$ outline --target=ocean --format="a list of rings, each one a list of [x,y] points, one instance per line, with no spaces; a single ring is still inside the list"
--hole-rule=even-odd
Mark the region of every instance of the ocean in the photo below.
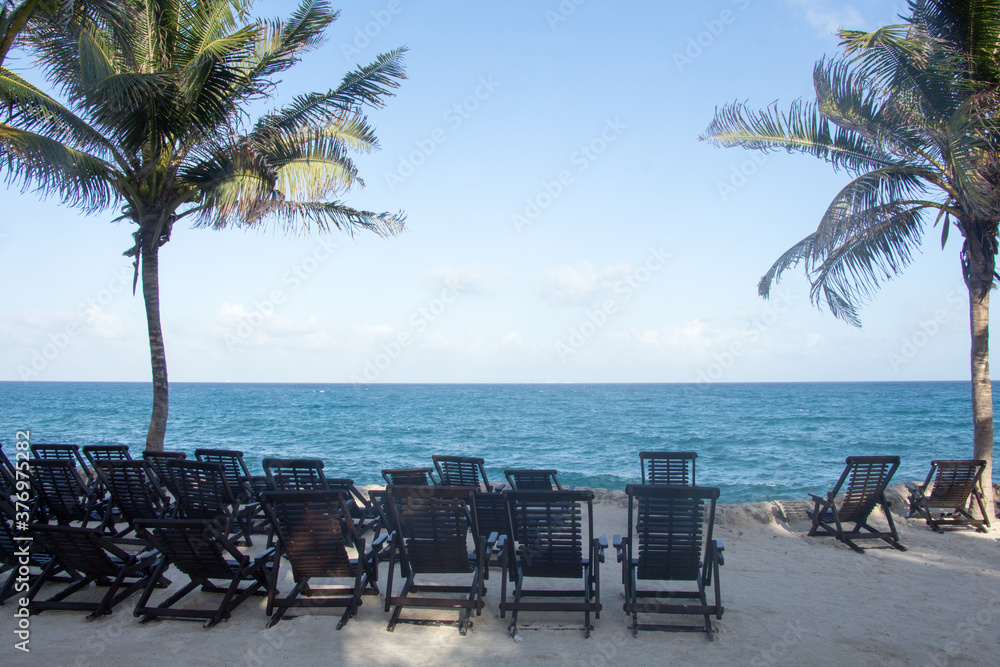
[[[932,459],[972,458],[971,390],[968,382],[914,382],[900,383],[604,384],[525,384],[417,385],[173,383],[165,449],[189,452],[201,447],[241,449],[252,470],[258,471],[265,456],[324,458],[328,477],[350,477],[360,484],[380,484],[382,468],[431,466],[431,454],[483,456],[490,480],[502,481],[504,468],[556,468],[561,484],[618,489],[640,478],[638,452],[645,450],[697,451],[697,483],[722,488],[721,503],[801,498],[827,490],[842,472],[846,455],[900,455],[903,462],[893,481],[923,480]],[[142,450],[152,402],[151,386],[145,383],[0,382],[0,442],[11,456],[17,430],[29,430],[33,443],[128,444],[136,457]]]

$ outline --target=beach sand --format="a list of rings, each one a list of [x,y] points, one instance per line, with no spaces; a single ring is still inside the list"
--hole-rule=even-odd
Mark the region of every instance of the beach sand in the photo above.
[[[15,650],[15,603],[11,598],[0,611],[0,663],[4,665],[247,665],[534,665],[539,664],[848,665],[993,665],[1000,663],[1000,530],[995,523],[987,535],[965,529],[936,534],[921,521],[894,516],[907,552],[900,552],[875,539],[862,555],[831,538],[806,537],[805,501],[719,506],[716,535],[725,542],[725,562],[721,576],[724,617],[714,621],[716,637],[711,643],[704,633],[641,632],[633,639],[622,606],[621,570],[610,547],[601,571],[603,610],[589,641],[582,634],[582,614],[521,613],[519,643],[507,636],[507,620],[498,618],[499,572],[488,581],[487,606],[465,638],[454,628],[400,624],[392,634],[385,631],[387,617],[377,599],[367,596],[357,616],[340,631],[334,630],[341,611],[331,610],[291,618],[265,630],[264,598],[253,598],[236,610],[229,621],[207,631],[198,623],[162,620],[141,626],[130,612],[138,595],[116,607],[114,614],[89,623],[80,612],[49,611],[30,618],[30,654]],[[627,531],[621,492],[599,492],[595,510],[595,533],[610,536]],[[894,512],[904,511],[901,484],[891,488]],[[875,511],[872,524],[885,526],[880,510]],[[187,580],[182,574],[168,572],[176,585]],[[384,564],[379,585],[386,584]]]

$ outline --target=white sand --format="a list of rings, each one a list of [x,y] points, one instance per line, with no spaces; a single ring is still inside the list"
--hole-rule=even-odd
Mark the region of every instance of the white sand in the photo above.
[[[273,665],[465,665],[569,663],[575,664],[872,665],[1000,665],[1000,527],[984,535],[967,529],[937,534],[920,521],[895,517],[906,552],[900,552],[877,540],[861,555],[830,538],[808,538],[799,503],[721,506],[715,535],[725,541],[725,565],[722,570],[723,619],[714,621],[717,637],[710,643],[704,633],[641,632],[635,639],[627,628],[619,566],[610,547],[601,574],[603,611],[589,640],[582,638],[582,614],[521,613],[520,644],[506,635],[507,620],[498,618],[499,572],[488,582],[487,607],[467,636],[461,637],[456,628],[400,624],[392,634],[385,631],[387,616],[376,598],[367,596],[359,614],[339,632],[334,630],[341,611],[334,609],[281,621],[275,628],[265,630],[264,599],[255,597],[236,610],[231,620],[207,631],[198,623],[165,620],[142,625],[130,614],[137,596],[119,605],[111,616],[88,623],[83,613],[50,611],[31,618],[30,655],[17,651],[13,599],[0,609],[0,665],[13,665]],[[618,494],[611,494],[594,507],[597,534],[625,533],[626,510],[618,505]],[[878,509],[873,515],[875,525],[885,525]],[[187,578],[168,572],[176,584]],[[379,585],[385,585],[385,564]]]

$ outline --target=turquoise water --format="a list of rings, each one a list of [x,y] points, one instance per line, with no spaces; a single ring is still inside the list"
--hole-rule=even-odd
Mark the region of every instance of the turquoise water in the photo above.
[[[639,450],[696,450],[698,483],[722,487],[722,503],[803,497],[824,490],[838,478],[847,455],[898,454],[903,460],[895,481],[923,479],[933,458],[971,458],[972,450],[970,389],[967,382],[921,383],[792,383],[756,384],[432,385],[172,384],[166,449],[190,452],[199,447],[241,448],[249,464],[258,469],[263,456],[324,458],[329,476],[351,477],[361,484],[379,483],[381,468],[427,466],[433,453],[484,456],[490,478],[502,481],[504,468],[531,467],[558,468],[561,483],[617,489],[639,477]],[[0,382],[0,440],[9,452],[18,429],[30,429],[33,443],[126,444],[141,452],[152,400],[151,386],[141,383],[32,383]]]

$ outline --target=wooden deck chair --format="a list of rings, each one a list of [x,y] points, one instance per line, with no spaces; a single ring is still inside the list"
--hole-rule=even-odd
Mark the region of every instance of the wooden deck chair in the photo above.
[[[592,629],[591,614],[599,619],[601,609],[599,564],[603,562],[607,539],[603,536],[595,538],[593,532],[593,490],[537,491],[509,491],[505,493],[508,509],[508,535],[516,544],[514,561],[510,569],[514,585],[513,598],[508,600],[506,575],[503,580],[500,607],[502,619],[508,611],[512,614],[508,631],[511,636],[517,635],[518,613],[522,611],[557,611],[584,612],[584,636],[589,638]],[[578,588],[528,589],[525,585],[525,578],[576,579],[581,583]],[[576,598],[571,600],[530,600],[526,598]]]
[[[251,476],[244,459],[244,453],[239,450],[233,450],[209,448],[201,448],[195,450],[194,454],[197,461],[218,463],[222,465],[229,486],[231,491],[241,504],[247,504],[252,501],[256,501],[250,483]]]
[[[428,468],[383,469],[381,473],[387,485],[427,486],[431,486],[437,484],[433,476],[434,468]]]
[[[105,461],[110,460],[115,461],[128,460],[132,460],[128,445],[87,445],[82,448],[83,454],[93,467],[97,461]]]
[[[150,587],[164,587],[170,584],[156,567],[163,560],[160,554],[153,552],[138,555],[127,552],[109,540],[99,529],[41,524],[36,523],[31,526],[32,535],[53,558],[32,585],[28,593],[30,615],[51,609],[62,610],[89,611],[87,619],[91,620],[111,613],[114,606],[138,591]],[[58,565],[82,576],[48,599],[40,600],[38,595],[41,589],[59,569]],[[105,595],[98,601],[67,601],[68,597],[88,587],[93,583],[108,586]]]
[[[689,452],[643,451],[639,453],[643,484],[676,485],[695,485],[695,461],[698,453]]]
[[[557,478],[557,470],[553,469],[508,469],[504,471],[510,489],[517,490],[563,490]]]
[[[81,453],[79,446],[74,444],[31,444],[30,448],[32,459],[43,460],[63,460],[72,462],[74,467],[78,470],[83,482],[88,485],[93,486],[96,480],[96,473],[89,467]]]
[[[139,536],[127,542],[123,539],[126,534],[135,530],[134,522],[139,519],[151,519],[170,518],[177,512],[177,505],[171,503],[158,484],[153,482],[148,466],[144,461],[128,460],[96,460],[95,469],[109,493],[111,505],[117,510],[119,517],[129,525],[128,529],[120,531],[115,537],[115,542],[145,545],[147,540]]]
[[[926,480],[920,485],[906,484],[909,494],[909,507],[908,518],[918,515],[925,519],[929,527],[943,533],[942,526],[973,527],[984,533],[990,525],[989,516],[986,510],[981,480],[986,464],[986,460],[933,460]],[[981,518],[975,517],[973,503],[977,503]],[[933,479],[933,486],[928,496],[927,492]]]
[[[900,456],[856,456],[847,458],[845,470],[834,487],[825,498],[810,493],[814,503],[814,509],[806,512],[813,524],[807,536],[833,536],[861,554],[865,551],[853,541],[860,539],[881,539],[902,552],[907,550],[900,542],[889,508],[890,504],[885,496],[885,490],[900,463]],[[889,532],[880,531],[867,523],[869,517],[876,505],[881,507],[889,526]],[[844,497],[838,508],[835,500],[845,483]],[[855,524],[849,531],[845,525]]]
[[[315,490],[326,490],[330,488],[323,471],[325,462],[320,459],[302,459],[264,458],[262,464],[267,481],[267,490],[272,491]]]
[[[187,456],[185,452],[167,451],[144,451],[142,455],[142,459],[148,466],[161,490],[171,494],[176,497],[167,467],[167,462],[171,460],[186,460]]]
[[[720,493],[719,488],[671,485],[631,484],[626,486],[628,501],[628,532],[624,540],[619,534],[612,537],[618,560],[623,566],[622,574],[625,591],[624,612],[631,615],[633,637],[641,630],[706,632],[710,641],[715,637],[710,616],[721,619],[724,611],[721,601],[719,569],[723,562],[723,542],[713,537],[715,510]],[[702,624],[639,624],[639,613],[654,613],[678,615],[699,615],[704,618]],[[640,588],[642,582],[671,582],[671,588]],[[714,604],[708,604],[707,587],[714,588]],[[688,588],[678,588],[674,582],[686,582]]]
[[[250,522],[257,509],[256,504],[248,507],[243,506],[231,490],[222,463],[182,460],[167,460],[167,470],[176,493],[179,518],[205,520],[218,520],[226,535],[235,534],[248,546],[252,546],[252,540],[250,536]]]
[[[494,544],[479,536],[472,488],[436,486],[388,486],[387,503],[392,514],[397,537],[391,543],[385,602],[385,611],[392,611],[386,630],[393,631],[399,622],[427,625],[454,625],[452,621],[400,618],[405,607],[459,610],[458,629],[462,636],[472,627],[471,614],[480,615],[484,606],[485,578],[489,550]],[[426,577],[444,574],[468,577],[464,585],[422,583]],[[406,580],[397,594],[392,591],[396,560],[401,561],[401,570]],[[470,550],[470,539],[476,545]]]
[[[190,581],[156,606],[150,606],[155,580],[147,586],[132,613],[143,623],[160,618],[169,618],[185,620],[204,620],[204,627],[208,628],[229,619],[233,611],[249,597],[267,586],[266,563],[273,555],[266,551],[255,559],[239,551],[233,542],[229,540],[220,524],[213,520],[197,519],[146,519],[136,521],[137,529],[150,533],[153,546],[164,556],[154,573],[158,578],[169,564],[189,577]],[[200,586],[201,591],[223,595],[218,607],[200,608],[176,608],[179,602]],[[214,581],[226,582],[220,585]]]
[[[479,457],[473,457],[434,455],[432,459],[438,475],[439,484],[443,486],[461,486],[484,490],[488,492],[494,491],[494,487],[488,481],[484,466],[484,459]]]
[[[0,607],[4,600],[17,594],[24,595],[41,573],[45,571],[54,558],[42,548],[41,543],[29,538],[30,534],[27,530],[17,531],[15,506],[0,499],[0,573],[9,571],[0,590]],[[56,560],[49,573],[50,581],[71,582],[81,578],[77,573],[63,575],[64,569]]]
[[[83,482],[77,472],[77,468],[71,459],[29,459],[29,468],[32,490],[36,495],[42,515],[49,520],[54,519],[59,525],[68,525],[76,523],[83,527],[94,521],[101,530],[107,529],[111,521],[110,504],[105,500],[100,500],[92,487]]]
[[[336,627],[340,629],[358,612],[364,594],[378,595],[377,572],[378,555],[388,536],[384,535],[376,540],[367,551],[365,539],[358,535],[343,491],[317,490],[295,490],[291,491],[268,491],[263,494],[262,502],[278,538],[269,575],[267,613],[270,618],[267,627],[276,625],[290,608],[344,607],[345,611]],[[290,562],[295,586],[287,596],[279,598],[277,589],[282,555]],[[346,578],[351,580],[351,586],[315,586],[310,583],[312,578]],[[355,548],[358,555],[353,559],[348,552],[349,547]]]

